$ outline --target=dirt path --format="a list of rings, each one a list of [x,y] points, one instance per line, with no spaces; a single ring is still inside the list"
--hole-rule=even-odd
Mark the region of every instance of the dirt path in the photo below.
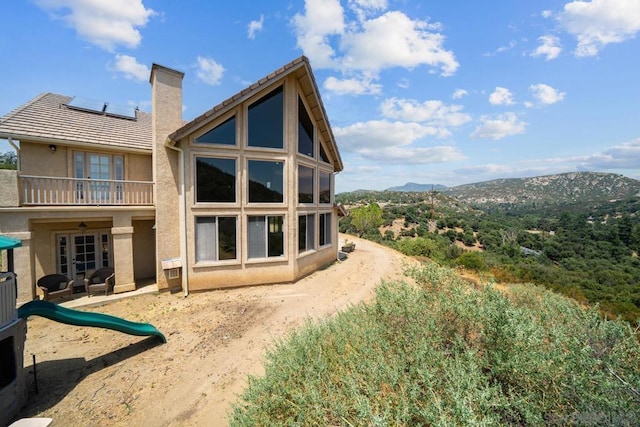
[[[33,375],[28,374],[29,397],[27,407],[20,413],[20,417],[39,416],[52,417],[57,425],[197,426],[226,425],[231,404],[246,385],[247,374],[261,375],[265,351],[276,340],[283,337],[310,318],[323,318],[372,297],[375,286],[383,279],[401,279],[403,265],[414,261],[386,248],[364,240],[349,237],[356,245],[356,250],[345,260],[313,274],[293,284],[252,287],[193,294],[187,298],[177,294],[144,295],[84,310],[107,313],[135,321],[152,323],[167,336],[168,343],[161,346],[156,339],[144,339],[108,330],[70,326],[35,317],[29,318],[25,357],[26,369],[32,372],[32,354],[36,354],[39,394],[35,394]]]

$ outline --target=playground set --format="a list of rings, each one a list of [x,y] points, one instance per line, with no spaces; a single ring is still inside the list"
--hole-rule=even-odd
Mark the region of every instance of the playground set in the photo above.
[[[28,395],[23,366],[24,358],[24,347],[27,331],[27,317],[35,315],[47,318],[54,321],[77,326],[97,327],[109,329],[136,336],[157,336],[164,344],[167,338],[151,324],[134,322],[106,314],[80,311],[63,307],[49,301],[35,300],[16,308],[17,296],[17,280],[13,270],[13,249],[21,245],[20,240],[13,239],[0,235],[0,250],[7,250],[8,272],[0,272],[0,427],[10,423],[21,408],[26,404]]]

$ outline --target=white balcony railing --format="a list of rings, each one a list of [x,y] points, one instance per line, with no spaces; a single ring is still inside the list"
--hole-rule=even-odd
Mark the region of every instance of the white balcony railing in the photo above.
[[[21,175],[20,181],[22,200],[22,205],[153,205],[153,183],[144,181],[107,180],[33,176]]]

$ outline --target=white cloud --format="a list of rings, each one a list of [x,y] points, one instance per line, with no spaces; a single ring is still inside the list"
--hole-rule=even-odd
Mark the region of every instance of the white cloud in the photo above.
[[[619,145],[612,147],[602,152],[598,153],[578,159],[580,168],[584,170],[605,169],[640,169],[640,138]]]
[[[255,20],[250,22],[248,26],[248,33],[247,37],[250,39],[255,39],[255,34],[263,30],[264,17],[265,16],[261,15],[259,20]]]
[[[578,42],[575,52],[577,57],[596,56],[602,48],[611,43],[621,43],[634,37],[640,30],[640,0],[597,0],[587,1],[577,0],[565,4],[563,11],[558,16],[560,24],[564,30],[576,37]]]
[[[377,121],[360,122],[344,127],[333,127],[334,136],[339,140],[340,149],[347,152],[366,153],[371,153],[381,149],[390,148],[396,148],[402,146],[408,146],[425,137],[432,137],[445,138],[450,136],[450,133],[445,129],[432,126],[427,126],[417,123],[410,123],[397,121],[393,122],[385,120],[375,120]]]
[[[537,38],[541,43],[534,52],[531,53],[531,56],[544,56],[547,61],[554,59],[558,57],[562,51],[562,49],[559,44],[560,44],[559,38],[555,36],[551,35],[548,35]]]
[[[322,86],[328,91],[343,95],[348,94],[354,95],[377,94],[381,93],[382,86],[374,83],[369,79],[357,79],[353,78],[347,79],[340,79],[333,77],[328,77]]]
[[[116,60],[114,68],[116,71],[124,73],[125,78],[134,80],[143,81],[148,81],[150,74],[150,69],[146,65],[138,63],[135,57],[125,55],[116,55]]]
[[[473,138],[490,138],[496,140],[506,137],[524,133],[526,129],[527,123],[518,119],[517,114],[509,112],[504,114],[495,116],[482,116],[480,120],[481,123],[470,136]]]
[[[511,40],[508,45],[501,46],[497,48],[494,52],[489,52],[484,54],[483,56],[491,57],[492,56],[496,56],[497,54],[505,52],[511,50],[517,46],[518,42],[514,40]]]
[[[553,16],[553,14],[551,10],[545,10],[540,14],[545,18],[549,18]]]
[[[436,100],[430,100],[422,102],[412,99],[405,99],[391,98],[384,101],[380,107],[384,117],[406,121],[420,122],[443,127],[454,126],[459,126],[470,121],[472,117],[462,112],[463,107],[459,105],[453,105],[447,106],[442,101]]]
[[[383,12],[387,5],[385,1],[351,1],[349,5],[356,10],[357,20],[346,21],[344,10],[338,0],[305,0],[305,14],[296,14],[292,21],[296,30],[297,44],[310,59],[316,68],[332,68],[340,71],[359,72],[374,76],[383,69],[396,67],[415,68],[423,64],[439,70],[444,77],[454,74],[459,65],[453,53],[443,48],[445,36],[436,31],[441,30],[441,25],[420,20],[413,20],[403,13],[396,11],[388,11],[376,17],[369,18],[372,14]]]
[[[323,68],[331,68],[336,65],[335,58],[335,52],[330,42],[330,37],[341,34],[345,31],[344,12],[339,0],[305,0],[305,15],[296,14],[292,21],[296,30],[297,40],[297,46],[302,49],[304,53],[314,63],[314,67]]]
[[[514,105],[513,94],[506,88],[500,87],[496,87],[494,92],[490,94],[489,98],[489,102],[493,105]]]
[[[443,76],[449,76],[455,73],[459,65],[452,52],[443,49],[444,37],[441,33],[431,32],[434,27],[426,21],[412,20],[401,12],[392,11],[373,19],[363,22],[360,31],[350,31],[342,36],[341,46],[346,52],[341,64],[350,69],[364,70],[375,73],[386,68],[398,67],[413,68],[423,64],[440,69]]]
[[[225,70],[224,67],[211,58],[207,58],[198,56],[197,60],[198,64],[197,77],[205,83],[211,85],[216,85],[220,84]]]
[[[107,1],[85,0],[36,0],[36,4],[42,9],[49,12],[53,18],[61,20],[68,26],[74,29],[80,37],[108,51],[113,51],[115,47],[121,45],[131,48],[137,48],[142,38],[138,28],[144,27],[155,12],[151,9],[144,6],[141,0],[113,0]]]
[[[363,150],[360,154],[370,160],[375,161],[389,163],[396,163],[404,165],[409,164],[427,164],[451,162],[464,160],[465,156],[454,147],[450,146],[437,146],[433,147],[421,147],[409,148],[401,147],[385,148],[377,150]]]
[[[554,88],[548,85],[544,84],[535,84],[530,86],[530,90],[534,98],[540,103],[546,105],[554,104],[563,100],[565,96],[566,92],[560,92]]]
[[[468,93],[466,90],[462,89],[456,89],[453,94],[452,97],[454,99],[460,99],[465,96],[469,94]]]

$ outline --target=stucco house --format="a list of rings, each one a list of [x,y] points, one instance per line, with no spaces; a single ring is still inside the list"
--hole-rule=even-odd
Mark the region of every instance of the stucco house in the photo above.
[[[335,260],[338,250],[337,220],[342,211],[334,202],[334,175],[344,168],[309,62],[306,57],[298,58],[187,123],[182,120],[182,72],[154,64],[151,71],[152,113],[80,98],[44,93],[0,119],[0,138],[8,139],[19,155],[18,171],[0,171],[0,233],[22,240],[22,247],[14,252],[20,302],[37,297],[36,279],[46,274],[60,273],[79,280],[102,266],[114,267],[116,275],[114,292],[126,292],[152,280],[163,290],[197,291],[228,287],[294,281]]]

